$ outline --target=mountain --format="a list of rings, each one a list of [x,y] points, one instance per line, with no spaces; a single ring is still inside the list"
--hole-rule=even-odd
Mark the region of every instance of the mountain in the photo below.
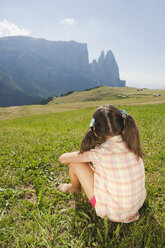
[[[79,91],[100,85],[119,86],[125,86],[125,81],[119,80],[119,70],[114,57],[111,51],[107,52],[106,56],[102,53],[98,61],[94,61],[89,65],[87,44],[73,41],[68,42],[60,41],[50,41],[42,39],[37,39],[29,37],[17,36],[10,37],[0,38],[0,76],[1,80],[0,89],[0,106],[19,105],[31,104],[42,98],[57,95],[64,94],[70,91]]]

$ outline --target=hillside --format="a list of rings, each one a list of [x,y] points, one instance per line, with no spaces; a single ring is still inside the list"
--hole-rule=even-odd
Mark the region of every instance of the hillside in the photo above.
[[[106,101],[108,100],[113,101],[117,101],[119,105],[120,103],[121,102],[130,103],[134,104],[135,103],[140,103],[159,101],[165,101],[165,90],[159,90],[153,89],[155,90],[147,89],[141,89],[130,87],[112,87],[104,86],[106,87],[101,87],[97,88],[87,91],[80,92],[76,92],[66,96],[56,98],[55,97],[51,104],[64,103],[84,102],[95,101]],[[161,95],[159,97],[155,97],[152,95],[157,94]]]
[[[17,105],[23,105],[26,101],[26,104],[30,104],[30,103],[39,101],[41,99],[38,97],[36,98],[27,93],[22,89],[12,80],[7,72],[0,67],[0,106],[4,107],[8,106]]]
[[[103,87],[97,88],[92,90],[80,92],[76,92],[67,96],[59,97],[55,98],[50,102],[46,105],[17,106],[2,108],[0,108],[0,120],[14,118],[18,117],[36,115],[50,113],[61,112],[81,109],[88,108],[95,108],[101,105],[106,104],[112,104],[117,106],[120,105],[129,105],[154,104],[165,103],[165,90],[154,90],[144,89],[139,92],[136,88],[124,87]],[[160,94],[160,97],[154,97],[153,94]],[[124,97],[118,98],[118,94]],[[128,97],[125,96],[128,95]]]

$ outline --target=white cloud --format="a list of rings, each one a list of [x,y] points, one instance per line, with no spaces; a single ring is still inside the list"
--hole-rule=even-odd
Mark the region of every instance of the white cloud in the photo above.
[[[61,24],[74,25],[75,24],[75,20],[72,18],[66,18],[60,21]]]
[[[26,36],[30,35],[30,31],[27,30],[23,28],[21,28],[14,24],[7,21],[7,20],[3,20],[5,21],[0,22],[0,37],[13,36],[17,36],[21,35],[22,36]]]

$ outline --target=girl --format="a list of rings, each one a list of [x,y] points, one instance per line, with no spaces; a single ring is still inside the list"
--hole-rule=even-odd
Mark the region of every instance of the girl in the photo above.
[[[83,138],[79,152],[64,153],[59,160],[61,163],[69,165],[69,172],[71,184],[61,184],[58,189],[63,192],[72,192],[79,193],[82,187],[95,210],[98,216],[108,218],[113,221],[128,223],[139,219],[139,215],[138,211],[143,204],[146,197],[145,182],[145,175],[143,161],[142,159],[143,155],[140,144],[139,132],[135,122],[132,116],[127,114],[124,110],[120,110],[111,105],[106,105],[100,107],[94,112],[90,127]],[[90,165],[92,162],[93,168]]]

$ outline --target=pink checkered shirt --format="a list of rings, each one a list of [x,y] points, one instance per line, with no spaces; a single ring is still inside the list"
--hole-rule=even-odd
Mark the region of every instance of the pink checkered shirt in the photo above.
[[[143,161],[140,157],[139,160],[136,155],[128,149],[121,135],[110,138],[100,146],[87,152],[84,152],[81,156],[85,157],[93,163],[94,171],[94,192],[96,200],[96,205],[95,207],[97,215],[108,218],[113,221],[117,222],[121,222],[128,223],[139,219],[139,215],[138,211],[144,203],[146,197],[145,180],[145,174]]]

